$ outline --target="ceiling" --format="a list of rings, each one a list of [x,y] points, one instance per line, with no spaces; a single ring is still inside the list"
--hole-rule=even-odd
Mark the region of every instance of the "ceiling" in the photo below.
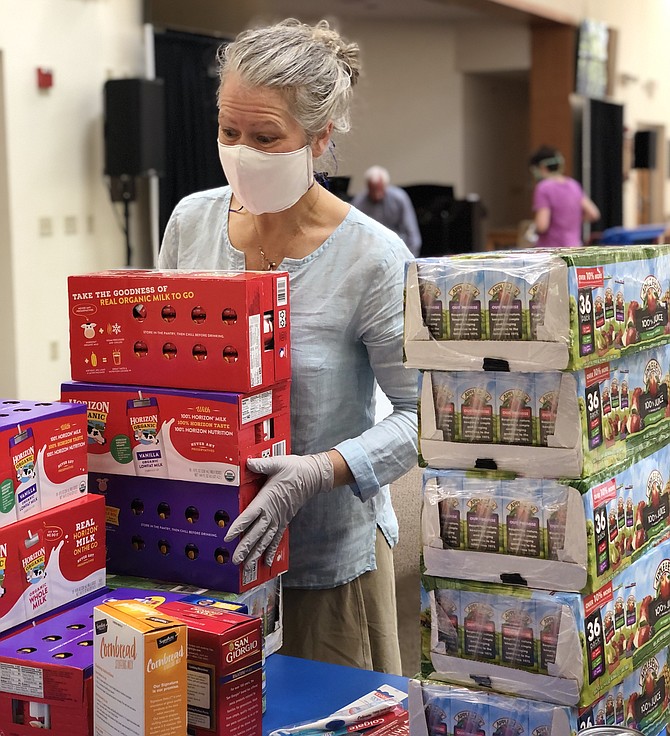
[[[300,17],[313,17],[317,16],[343,18],[398,20],[408,19],[417,20],[433,20],[458,22],[483,20],[491,17],[487,11],[473,7],[475,3],[466,4],[462,2],[446,0],[281,0],[275,0],[275,6],[278,14],[293,15]]]
[[[575,24],[576,19],[562,12],[539,7],[532,0],[521,2],[514,0],[274,0],[273,9],[279,14],[308,18],[323,17],[389,20],[410,20],[461,22],[499,22],[528,24],[537,21]]]

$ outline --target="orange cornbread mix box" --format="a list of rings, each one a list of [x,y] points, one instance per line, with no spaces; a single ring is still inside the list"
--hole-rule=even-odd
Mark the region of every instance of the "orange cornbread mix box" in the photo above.
[[[94,736],[184,736],[186,732],[187,704],[187,628],[184,624],[146,604],[129,600],[119,600],[97,605],[94,610]]]

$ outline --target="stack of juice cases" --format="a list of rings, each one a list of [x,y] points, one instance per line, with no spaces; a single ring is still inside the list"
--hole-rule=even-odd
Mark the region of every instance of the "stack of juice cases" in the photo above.
[[[638,246],[501,252],[423,259],[408,264],[406,273],[404,354],[406,365],[420,369],[419,410],[419,463],[423,466],[421,626],[421,674],[410,686],[411,735],[441,736],[472,728],[483,736],[511,729],[519,736],[562,735],[594,725],[624,725],[654,736],[670,721],[670,370],[670,246]]]

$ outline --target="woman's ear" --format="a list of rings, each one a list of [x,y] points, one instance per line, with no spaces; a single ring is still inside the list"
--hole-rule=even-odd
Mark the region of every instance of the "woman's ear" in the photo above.
[[[332,121],[330,121],[322,133],[315,137],[311,144],[311,149],[313,158],[316,159],[320,157],[325,151],[330,141],[331,135],[332,135],[333,125]]]

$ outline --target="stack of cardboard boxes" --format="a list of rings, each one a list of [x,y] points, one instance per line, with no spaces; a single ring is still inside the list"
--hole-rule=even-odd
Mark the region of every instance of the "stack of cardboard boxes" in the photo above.
[[[410,701],[411,734],[455,734],[464,719],[487,735],[510,729],[520,736],[547,731],[562,735],[589,725],[628,725],[654,736],[669,720],[670,650],[670,322],[670,248],[665,246],[610,249],[592,248],[508,253],[420,260],[407,266],[404,355],[409,366],[421,368],[419,442],[424,474],[422,521],[422,678],[413,682]]]
[[[69,503],[61,519],[50,512],[5,527],[21,531],[14,544],[1,544],[5,590],[2,626],[21,620],[26,605],[35,613],[105,586],[105,520],[107,533],[106,560],[113,587],[30,630],[5,639],[0,648],[0,706],[11,736],[21,736],[36,727],[58,730],[71,723],[88,735],[95,719],[96,734],[164,734],[204,733],[237,736],[261,733],[264,644],[273,652],[281,645],[280,575],[289,566],[286,536],[271,567],[262,560],[244,571],[230,561],[237,541],[224,542],[229,526],[259,490],[264,479],[246,470],[246,458],[290,453],[289,385],[290,368],[288,280],[286,274],[130,271],[110,271],[69,278],[72,382],[62,385],[60,409],[24,408],[19,429],[7,419],[8,456],[20,479],[33,476],[31,463],[47,478],[38,496],[28,481],[17,490],[14,513],[3,482],[2,518],[7,523],[54,504],[86,491],[87,480],[95,494]],[[57,416],[58,427],[39,421],[44,413]],[[91,509],[80,519],[79,505]],[[21,580],[14,577],[23,564]],[[127,578],[133,587],[120,587]]]
[[[36,622],[77,601],[83,600],[105,587],[105,506],[102,498],[87,493],[86,408],[58,402],[41,402],[0,399],[0,591],[0,632],[31,630]],[[34,732],[34,727],[49,723],[49,704],[44,698],[43,682],[33,671],[13,667],[0,659],[0,722],[10,736]]]

